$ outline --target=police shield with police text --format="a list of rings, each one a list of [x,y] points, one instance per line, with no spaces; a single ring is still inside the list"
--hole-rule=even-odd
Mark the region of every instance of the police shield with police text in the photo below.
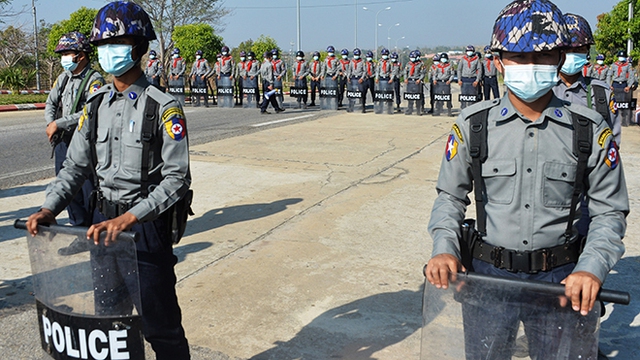
[[[389,58],[390,53],[388,49],[382,49],[381,54],[382,58],[377,67],[375,76],[376,90],[374,96],[374,112],[377,114],[381,114],[385,112],[388,114],[393,114],[394,87],[393,86],[397,75],[394,71],[394,67],[392,62]]]
[[[424,98],[423,83],[426,74],[426,70],[421,58],[420,51],[416,50],[410,53],[410,61],[406,64],[404,75],[406,87],[404,98],[408,103],[407,108],[405,111],[405,115],[411,115],[413,112],[414,103],[415,104],[417,115],[421,116],[422,114]]]
[[[234,108],[234,80],[235,63],[230,54],[230,50],[227,46],[223,46],[220,59],[218,60],[216,68],[217,84],[217,97],[219,106],[225,108]]]
[[[170,61],[169,71],[168,76],[168,92],[174,96],[180,103],[183,107],[185,104],[185,91],[184,76],[186,69],[186,64],[184,60],[180,55],[180,49],[175,48],[172,53],[172,57]]]
[[[466,49],[466,53],[460,60],[457,67],[458,83],[461,87],[460,101],[461,109],[465,109],[468,105],[479,101],[478,96],[478,89],[482,76],[482,65],[479,58],[475,53],[475,48],[470,44]]]
[[[197,50],[195,54],[195,62],[193,63],[190,75],[191,79],[191,105],[196,107],[200,106],[200,98],[204,96],[204,103],[205,107],[208,107],[209,94],[208,89],[208,77],[212,74],[212,70],[207,60],[203,58],[203,53],[201,50]]]
[[[361,50],[357,48],[353,52],[353,58],[349,63],[347,74],[349,81],[347,89],[347,93],[348,103],[347,112],[353,112],[355,107],[358,105],[362,105],[362,113],[366,112],[364,99],[366,96],[364,89],[364,83],[367,79],[367,76],[365,68],[365,64],[361,58]]]
[[[632,97],[633,89],[637,87],[637,80],[635,72],[631,64],[628,60],[626,51],[620,50],[618,53],[618,60],[610,66],[607,76],[607,83],[611,84],[611,88],[614,92],[616,100],[616,106],[621,114],[622,122],[622,126],[625,127],[630,125],[632,120]]]
[[[454,77],[454,70],[449,61],[449,57],[447,53],[442,53],[440,56],[440,62],[432,73],[431,86],[434,92],[435,109],[432,116],[440,116],[445,101],[447,103],[448,111],[448,115],[452,116],[451,86],[450,85]]]
[[[341,96],[339,88],[339,84],[341,80],[341,63],[335,56],[335,49],[332,45],[327,48],[327,57],[322,65],[321,76],[320,98],[322,110],[338,110],[338,98]]]

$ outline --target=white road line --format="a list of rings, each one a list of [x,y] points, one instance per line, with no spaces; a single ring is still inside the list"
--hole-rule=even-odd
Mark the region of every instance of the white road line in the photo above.
[[[18,176],[28,175],[33,173],[52,170],[54,169],[54,166],[45,166],[47,167],[42,167],[34,169],[30,169],[6,174],[0,175],[0,180],[3,180]]]
[[[315,116],[315,114],[312,114],[308,115],[301,116],[285,119],[277,120],[269,122],[262,123],[251,125],[253,127],[259,127],[266,126],[279,123],[297,120],[311,117]]]

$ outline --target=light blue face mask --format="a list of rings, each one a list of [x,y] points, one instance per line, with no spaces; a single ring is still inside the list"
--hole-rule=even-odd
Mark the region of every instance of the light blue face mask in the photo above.
[[[131,55],[133,47],[132,45],[120,44],[107,44],[98,46],[98,59],[101,66],[104,71],[117,77],[122,75],[132,68],[137,63],[133,60]]]
[[[574,75],[579,73],[587,62],[587,54],[571,53],[566,53],[566,59],[561,69],[561,72],[567,75]]]
[[[78,63],[73,62],[73,60],[75,56],[73,55],[66,55],[61,57],[61,66],[62,66],[64,70],[73,72],[77,67]]]
[[[558,70],[556,65],[538,65],[528,64],[526,65],[503,65],[504,71],[504,83],[513,94],[520,99],[528,103],[534,102],[549,92],[558,83],[559,79],[557,74]]]

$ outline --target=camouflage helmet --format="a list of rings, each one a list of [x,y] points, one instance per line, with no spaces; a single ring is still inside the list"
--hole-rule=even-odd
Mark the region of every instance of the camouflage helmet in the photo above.
[[[92,30],[90,42],[95,43],[101,40],[124,36],[130,36],[139,37],[149,41],[157,40],[157,38],[148,14],[138,5],[131,2],[116,1],[108,4],[99,10],[96,16]]]
[[[174,48],[173,52],[171,53],[174,54],[178,54],[179,56],[180,52],[180,49],[178,48]]]
[[[440,54],[436,53],[436,55],[435,53],[432,59],[435,63],[436,62],[440,61]]]
[[[569,43],[569,37],[565,21],[562,13],[554,4],[547,0],[516,0],[505,7],[501,12],[495,22],[491,42],[491,51],[520,52],[541,52],[566,47]]]
[[[327,47],[327,52],[331,53],[335,53],[335,47],[331,45]]]
[[[250,57],[255,58],[256,54],[255,56],[255,52],[251,51],[250,51],[246,54]]]
[[[313,54],[314,57],[320,57],[320,52],[318,51],[314,51]]]
[[[381,51],[381,55],[389,55],[390,53],[390,51],[388,49],[384,48]]]
[[[246,52],[244,51],[240,51],[239,55],[241,56],[239,57],[246,57]]]
[[[157,56],[157,54],[155,50],[151,50],[149,53],[150,56]]]
[[[361,54],[361,50],[359,48],[355,48],[353,51],[353,55],[356,56],[360,56]]]
[[[605,59],[605,58],[604,54],[598,54],[596,58],[596,60],[599,60],[604,61]]]
[[[373,52],[371,51],[367,51],[366,56],[366,57],[371,58],[373,57]]]
[[[341,51],[341,55],[349,55],[349,51],[346,49],[342,49]]]
[[[468,51],[475,52],[475,47],[473,45],[469,45],[467,46],[465,51]]]
[[[60,39],[55,49],[55,52],[58,53],[66,51],[75,51],[89,53],[92,51],[89,41],[85,35],[77,31],[73,31],[63,35]]]
[[[564,17],[566,23],[570,38],[570,47],[581,47],[587,45],[594,45],[595,43],[590,26],[586,19],[578,15],[572,14],[565,14]]]
[[[394,52],[389,56],[393,59],[398,59],[399,56],[398,55],[396,52]]]
[[[201,50],[197,50],[195,53],[196,57],[197,55],[201,56],[203,55],[203,51]]]

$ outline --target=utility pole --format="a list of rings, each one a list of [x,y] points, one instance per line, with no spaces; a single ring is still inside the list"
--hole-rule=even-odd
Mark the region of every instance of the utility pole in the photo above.
[[[300,51],[301,49],[301,35],[300,9],[300,0],[297,0],[297,50]]]
[[[630,58],[631,54],[631,53],[633,49],[633,40],[631,36],[631,23],[633,19],[634,15],[633,2],[633,0],[629,0],[629,13],[628,18],[629,16],[628,30],[628,34],[629,36],[627,46],[627,53]]]
[[[358,34],[357,36],[358,26],[358,2],[359,1],[355,0],[355,33],[354,31],[355,37],[355,43],[354,48],[357,48],[357,42]]]
[[[35,60],[36,74],[37,90],[41,90],[40,76],[39,69],[38,43],[37,19],[36,15],[36,11],[35,0],[32,0],[32,10],[34,26],[35,51]]]

